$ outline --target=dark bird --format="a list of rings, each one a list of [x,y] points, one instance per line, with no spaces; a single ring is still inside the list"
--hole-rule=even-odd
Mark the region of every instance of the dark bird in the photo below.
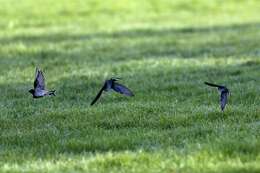
[[[127,96],[134,96],[134,95],[130,89],[129,89],[125,86],[116,82],[117,80],[118,82],[119,78],[111,78],[110,80],[106,80],[104,84],[99,92],[95,98],[91,103],[91,105],[95,104],[95,103],[100,97],[103,91],[104,91],[108,92],[106,91],[114,90],[114,91]]]
[[[42,71],[37,68],[36,69],[34,84],[34,89],[30,89],[29,91],[33,96],[33,98],[38,98],[50,95],[51,96],[55,96],[55,90],[49,91],[45,88],[45,79]]]
[[[206,82],[203,82],[207,85],[213,87],[217,87],[217,88],[220,93],[220,103],[221,109],[223,112],[227,103],[228,96],[230,93],[227,87],[219,85]]]

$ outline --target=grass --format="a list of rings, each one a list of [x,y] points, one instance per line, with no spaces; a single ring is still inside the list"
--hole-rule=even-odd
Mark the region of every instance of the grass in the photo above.
[[[139,172],[181,172],[186,173],[195,172],[222,172],[226,173],[237,172],[260,172],[260,111],[259,107],[260,79],[260,54],[259,50],[260,34],[259,8],[260,4],[257,0],[245,1],[230,0],[226,1],[186,0],[140,1],[136,0],[76,1],[65,0],[36,2],[32,0],[19,1],[13,0],[1,0],[0,13],[0,89],[1,93],[0,102],[1,113],[0,118],[0,172]],[[88,106],[101,86],[103,81],[112,76],[118,76],[123,78],[122,82],[135,92],[135,98],[127,98],[115,93],[105,93],[98,104],[92,107]],[[48,88],[57,90],[57,96],[34,100],[28,92],[32,85],[36,65],[44,69]],[[204,80],[227,85],[232,93],[224,114],[219,109],[217,91],[204,85]]]

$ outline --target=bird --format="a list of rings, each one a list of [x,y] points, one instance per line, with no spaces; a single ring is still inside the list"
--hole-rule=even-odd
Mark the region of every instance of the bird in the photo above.
[[[42,71],[37,67],[36,66],[36,70],[34,84],[34,88],[29,90],[29,93],[31,93],[34,99],[35,98],[40,98],[46,96],[56,96],[55,94],[55,90],[48,91],[45,87],[45,79]]]
[[[225,107],[227,103],[228,97],[228,95],[230,95],[229,89],[225,86],[214,84],[206,82],[203,82],[207,85],[213,87],[217,87],[219,92],[220,92],[220,106],[222,111],[224,111]]]
[[[90,106],[91,104],[91,106],[95,104],[96,102],[100,97],[103,92],[104,91],[108,92],[109,91],[114,90],[114,91],[124,95],[127,96],[134,96],[133,92],[125,86],[116,82],[117,81],[121,78],[112,78],[110,79],[105,81],[102,87],[94,99],[91,103]]]

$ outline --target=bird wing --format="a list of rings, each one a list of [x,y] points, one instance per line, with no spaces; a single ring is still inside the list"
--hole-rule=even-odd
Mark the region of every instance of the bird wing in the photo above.
[[[127,96],[134,96],[134,95],[130,89],[129,89],[125,86],[121,84],[114,82],[114,85],[112,86],[113,90],[121,94],[123,94]]]
[[[100,97],[102,93],[105,88],[106,83],[105,83],[100,90],[94,99],[91,103],[91,105],[94,105],[95,103]]]
[[[205,84],[212,87],[224,87],[220,85],[219,85],[206,82],[203,83]]]
[[[42,71],[37,68],[36,67],[36,72],[34,84],[34,88],[37,89],[45,90],[45,79]]]
[[[223,112],[227,103],[228,92],[223,91],[222,93],[221,91],[220,98],[220,103],[221,109]]]

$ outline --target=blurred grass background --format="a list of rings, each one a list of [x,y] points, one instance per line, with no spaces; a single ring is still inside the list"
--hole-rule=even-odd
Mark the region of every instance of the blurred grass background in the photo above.
[[[260,172],[259,140],[260,124],[259,96],[260,90],[260,65],[259,52],[260,40],[259,1],[255,0],[163,0],[159,1],[155,0],[108,0],[104,1],[92,0],[23,1],[11,0],[0,0],[0,107],[1,111],[0,120],[0,172],[7,172],[217,172]],[[104,81],[112,76],[123,77],[123,82],[137,94],[134,98],[127,98],[114,93],[106,93],[96,106],[88,107]],[[33,85],[35,66],[41,67],[45,72],[48,88],[57,90],[57,97],[33,100],[28,91]],[[219,111],[218,96],[216,91],[203,85],[204,80],[227,85],[231,91],[231,97],[224,114]]]

